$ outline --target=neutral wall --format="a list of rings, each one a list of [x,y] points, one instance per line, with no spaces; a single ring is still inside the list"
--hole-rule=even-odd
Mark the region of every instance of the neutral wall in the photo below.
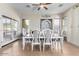
[[[72,40],[71,32],[72,34],[71,30],[72,32],[72,27],[71,29],[72,25],[72,13],[73,13],[72,9],[68,10],[64,15],[64,20],[63,18],[64,22],[63,30],[66,31],[67,39],[67,40],[71,42]]]
[[[3,35],[1,34],[3,34],[2,29],[2,20],[0,20],[0,45],[1,45],[1,43],[3,39]],[[1,18],[0,17],[0,19],[1,19]],[[1,47],[1,46],[0,46],[0,47]]]
[[[21,32],[21,24],[19,23],[21,23],[20,20],[19,16],[18,15],[14,9],[7,4],[5,3],[6,4],[0,3],[0,19],[2,19],[1,15],[4,15],[14,19],[18,21],[18,30],[17,34],[19,35]],[[0,26],[0,37],[2,34],[1,31],[2,33],[2,28]],[[1,36],[0,38],[1,40]]]
[[[42,15],[34,14],[33,14],[29,16],[27,14],[26,16],[27,18],[25,19],[30,20],[30,29],[32,30],[36,30],[36,29],[40,30],[40,20],[43,19],[52,19],[52,23],[53,22],[54,19],[55,21],[55,17],[59,16],[60,17],[59,15],[51,15],[51,17],[42,17]],[[53,24],[52,24],[52,28],[53,28]]]
[[[65,30],[66,29],[67,38],[68,42],[69,42],[78,46],[79,46],[79,35],[78,37],[79,33],[79,7],[77,8],[72,8],[74,7],[71,8],[63,14],[64,16],[64,20],[63,18],[65,26],[63,26]]]
[[[79,45],[79,7],[78,7],[74,9],[73,14],[74,12],[73,17],[73,27],[72,27],[73,29],[72,34],[73,32],[72,40],[73,38],[73,43],[77,45],[78,47]]]

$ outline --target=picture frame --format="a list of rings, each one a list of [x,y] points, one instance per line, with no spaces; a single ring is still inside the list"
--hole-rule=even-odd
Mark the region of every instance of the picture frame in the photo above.
[[[48,29],[52,29],[53,28],[52,25],[52,19],[41,19],[40,22],[40,30]]]

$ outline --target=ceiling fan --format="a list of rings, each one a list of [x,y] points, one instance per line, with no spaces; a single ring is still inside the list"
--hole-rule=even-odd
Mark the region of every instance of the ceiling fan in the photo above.
[[[38,12],[41,8],[45,8],[43,9],[48,10],[48,5],[52,3],[39,3],[37,4],[33,3],[32,5],[33,7],[37,7]],[[30,7],[28,4],[27,7]]]

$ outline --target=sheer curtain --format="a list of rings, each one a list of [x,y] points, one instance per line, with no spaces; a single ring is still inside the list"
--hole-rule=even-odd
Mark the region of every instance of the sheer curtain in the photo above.
[[[61,27],[60,29],[61,25],[60,22],[61,24],[60,18],[54,18],[53,21],[53,27],[54,33],[60,34],[60,31]]]

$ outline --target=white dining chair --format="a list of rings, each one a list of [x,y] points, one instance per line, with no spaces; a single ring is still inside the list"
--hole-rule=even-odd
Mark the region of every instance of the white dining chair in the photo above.
[[[26,44],[31,43],[32,35],[31,33],[27,33],[26,29],[24,27],[22,31],[22,35],[23,45],[23,51],[24,49]]]
[[[55,39],[55,47],[56,49],[60,49],[63,50],[63,36],[62,36],[58,33],[54,33],[53,39]]]
[[[33,36],[32,34],[33,39],[32,40],[32,52],[33,50],[35,45],[39,45],[40,50],[41,52],[41,42],[39,37],[40,33],[40,31],[36,30],[34,31],[33,32]]]
[[[52,31],[49,29],[45,29],[44,31],[43,29],[44,37],[43,48],[43,52],[45,50],[45,46],[48,45],[51,47],[51,51],[52,49],[52,36],[51,38]]]
[[[22,35],[23,47],[23,51],[25,47],[25,41],[26,33],[26,29],[24,27],[22,30]]]
[[[64,43],[63,45],[64,39],[64,33],[62,32],[64,32],[62,28],[60,35],[61,39],[60,45],[61,43],[61,51],[63,51],[63,49]]]
[[[52,30],[51,38],[52,40],[52,47],[54,50],[56,46],[56,42],[55,39],[53,38],[54,36],[54,31]]]

